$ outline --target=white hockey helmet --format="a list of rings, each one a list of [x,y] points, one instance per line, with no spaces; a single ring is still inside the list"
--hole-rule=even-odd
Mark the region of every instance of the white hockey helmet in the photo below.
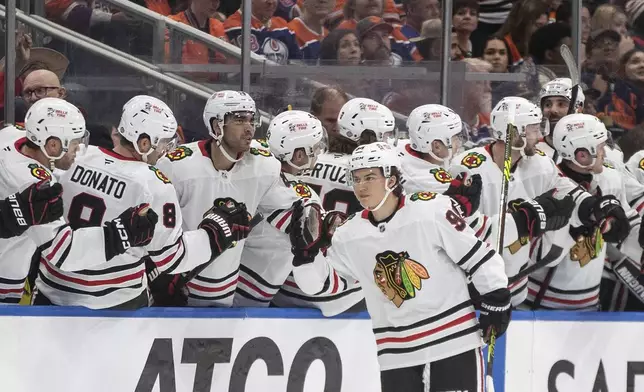
[[[558,121],[553,133],[553,143],[556,150],[563,159],[569,160],[581,167],[588,168],[592,167],[595,163],[598,151],[598,146],[606,142],[608,133],[604,124],[595,116],[584,114],[572,114],[564,117]],[[578,149],[586,149],[593,158],[591,165],[583,165],[576,161],[575,154]]]
[[[220,141],[223,137],[223,128],[226,115],[231,114],[249,114],[256,115],[256,108],[255,101],[247,93],[240,91],[225,90],[213,93],[206,103],[203,114],[204,123],[210,134],[216,141]],[[220,131],[219,133],[215,132],[212,126],[212,119],[217,121]]]
[[[353,176],[354,171],[361,169],[372,168],[381,168],[386,180],[392,175],[392,168],[400,168],[400,161],[398,155],[392,146],[385,142],[376,142],[374,143],[358,146],[353,152],[349,161],[349,174],[347,178],[347,184],[352,187],[355,183]],[[383,198],[376,207],[371,208],[363,205],[363,207],[371,211],[375,211],[382,207],[390,193],[394,190],[388,186],[387,181],[385,183],[385,194]],[[401,184],[396,185],[401,187]]]
[[[89,134],[86,129],[86,123],[82,114],[78,108],[72,104],[62,99],[56,98],[43,98],[34,103],[29,109],[25,117],[26,136],[28,140],[39,146],[44,155],[51,160],[57,160],[62,158],[75,141],[80,145],[79,153],[84,153],[84,146],[88,146]],[[62,147],[61,153],[57,156],[50,156],[46,151],[45,146],[48,140],[53,137],[60,140]]]
[[[153,151],[159,150],[161,154],[172,151],[176,145],[176,140],[177,122],[172,111],[164,102],[157,98],[145,95],[139,95],[132,98],[124,105],[118,129],[119,134],[133,145],[136,152],[142,156],[144,162],[147,162],[147,158]],[[139,150],[138,141],[143,134],[149,137],[152,148],[144,153]]]
[[[319,154],[327,150],[327,137],[326,132],[320,121],[316,117],[309,113],[298,110],[290,110],[281,113],[274,118],[269,126],[267,133],[267,139],[271,152],[275,155],[278,160],[282,161],[299,170],[310,168]],[[308,164],[301,166],[297,166],[291,162],[294,154],[297,149],[303,149],[309,159]]]
[[[344,104],[340,111],[338,118],[338,130],[341,135],[355,142],[359,141],[361,136],[364,131],[369,130],[374,132],[378,142],[385,141],[394,137],[395,125],[395,120],[392,112],[385,106],[373,100],[365,98],[353,98]]]
[[[567,98],[569,102],[572,98],[572,82],[570,78],[556,78],[544,84],[540,90],[539,97],[540,107],[543,109],[545,99],[549,97],[562,97]],[[583,110],[585,100],[585,96],[582,90],[579,88],[575,104],[575,111]]]
[[[410,114],[406,123],[409,134],[411,148],[422,153],[427,153],[435,159],[449,161],[452,157],[452,140],[453,136],[460,134],[462,130],[462,122],[460,116],[451,109],[442,105],[434,104],[429,104],[416,107]],[[449,155],[446,159],[440,158],[433,153],[431,144],[435,139],[441,142],[449,149]]]
[[[526,99],[521,97],[505,97],[495,106],[491,113],[491,121],[492,135],[496,140],[505,141],[509,119],[512,114],[514,118],[513,124],[517,129],[519,136],[524,140],[524,147],[518,147],[512,146],[512,150],[520,150],[523,156],[526,142],[526,133],[527,127],[533,126],[538,127],[542,134],[547,133],[549,123],[543,118],[541,110],[537,106]]]

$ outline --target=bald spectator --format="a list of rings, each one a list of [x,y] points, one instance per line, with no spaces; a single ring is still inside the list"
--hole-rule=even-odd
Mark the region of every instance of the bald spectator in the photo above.
[[[62,87],[58,76],[54,73],[48,70],[41,69],[29,73],[23,82],[22,97],[30,108],[34,103],[43,98],[48,97],[59,98],[64,99],[66,96],[66,89]]]
[[[322,123],[328,134],[329,139],[331,143],[335,136],[338,135],[338,126],[337,122],[340,111],[342,107],[349,99],[346,93],[341,88],[325,86],[318,89],[313,94],[311,102],[310,113],[317,117]]]
[[[423,23],[429,20],[440,18],[440,4],[439,0],[402,0],[403,9],[406,16],[405,23],[401,28],[401,31],[409,40],[420,37]]]

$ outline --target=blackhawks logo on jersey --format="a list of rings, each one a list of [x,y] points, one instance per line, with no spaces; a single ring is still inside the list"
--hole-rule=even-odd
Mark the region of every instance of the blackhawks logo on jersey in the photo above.
[[[461,164],[467,167],[468,168],[477,168],[481,166],[482,164],[486,159],[486,157],[482,154],[475,152],[470,152],[462,159]]]
[[[167,158],[171,160],[172,161],[177,161],[185,158],[190,156],[194,153],[193,152],[190,148],[184,146],[180,146],[178,147],[172,151],[166,154]]]
[[[579,262],[580,267],[584,267],[593,259],[599,256],[603,247],[604,243],[603,237],[599,228],[596,228],[591,235],[579,235],[577,238],[575,243],[570,250],[570,258],[572,261]]]
[[[542,151],[538,149],[535,149],[535,153],[542,156],[546,156],[545,152]]]
[[[266,139],[256,139],[256,143],[257,141],[262,147],[266,149],[270,149],[270,147]]]
[[[436,198],[436,193],[432,192],[416,192],[410,196],[410,200],[413,201],[419,201],[417,200],[424,201],[431,200],[435,198]]]
[[[615,168],[612,164],[607,162],[603,162],[603,166],[611,169],[615,169]]]
[[[270,151],[264,149],[251,147],[250,149],[250,153],[254,155],[258,155],[266,157],[272,156],[271,155]]]
[[[435,179],[441,183],[450,183],[453,179],[451,175],[445,170],[442,168],[435,168],[430,170],[430,173],[434,175]]]
[[[375,282],[385,296],[399,309],[404,301],[416,297],[416,291],[422,290],[422,280],[427,279],[430,277],[426,269],[423,265],[412,259],[406,251],[400,252],[388,251],[376,254],[376,263],[373,272]]]
[[[51,178],[51,173],[46,169],[40,165],[38,164],[33,163],[28,165],[28,167],[30,170],[31,175],[39,180],[50,180]]]
[[[644,158],[642,158],[639,162],[639,168],[643,170],[644,170]]]
[[[302,183],[295,183],[294,185],[293,183],[293,188],[295,191],[298,197],[303,198],[310,198],[312,194],[310,189],[306,184]]]
[[[149,169],[155,173],[158,179],[167,184],[171,182],[165,175],[164,173],[163,173],[157,168],[153,166],[149,166]]]

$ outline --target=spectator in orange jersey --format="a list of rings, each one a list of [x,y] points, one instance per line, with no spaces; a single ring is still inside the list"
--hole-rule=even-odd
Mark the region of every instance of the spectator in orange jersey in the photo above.
[[[220,3],[220,0],[192,0],[190,7],[184,11],[170,16],[171,19],[186,24],[220,39],[226,40],[226,37],[223,23],[214,18]],[[182,49],[181,63],[186,64],[198,64],[219,63],[226,60],[223,55],[212,50],[200,43],[191,40],[187,40]],[[166,37],[166,60],[171,63],[169,37]]]
[[[306,60],[315,60],[319,57],[321,41],[328,34],[328,30],[324,26],[324,20],[332,10],[335,4],[335,0],[304,0],[300,15],[288,23],[288,27],[294,32],[298,43],[302,58]]]
[[[440,4],[438,0],[402,0],[403,8],[405,15],[405,24],[401,27],[401,31],[409,40],[420,37],[423,24],[425,21],[440,18]]]
[[[145,7],[164,16],[168,16],[172,13],[171,8],[167,0],[144,0]]]
[[[547,23],[547,7],[543,0],[519,0],[514,4],[506,21],[497,34],[502,36],[506,42],[510,51],[510,70],[514,70],[524,62],[524,58],[528,57],[528,43],[533,33],[538,29]]]
[[[377,14],[374,13],[360,14],[360,18],[353,15],[353,11],[356,7],[356,0],[337,0],[335,9],[327,19],[327,26],[334,28],[337,24],[342,22],[342,19],[349,19],[353,18],[359,20],[367,16],[373,15],[382,17],[387,21],[394,24],[398,24],[401,23],[400,12],[394,0],[384,0],[384,10],[381,9]],[[362,4],[369,3],[371,0],[359,0]],[[366,5],[367,8],[375,8],[369,5]]]
[[[344,7],[345,20],[337,27],[343,29],[356,29],[359,20],[369,17],[373,17],[381,19],[383,14],[383,0],[347,0]],[[391,43],[391,50],[403,59],[403,61],[422,61],[422,57],[413,43],[409,42],[405,35],[400,31],[400,25],[392,25],[392,30],[390,35]]]
[[[257,54],[264,55],[270,60],[283,64],[289,59],[300,59],[301,56],[294,32],[289,29],[286,21],[282,18],[273,16],[277,8],[277,0],[252,0],[251,33],[251,50]],[[226,19],[224,23],[225,32],[230,42],[241,47],[242,29],[242,15],[240,9]]]

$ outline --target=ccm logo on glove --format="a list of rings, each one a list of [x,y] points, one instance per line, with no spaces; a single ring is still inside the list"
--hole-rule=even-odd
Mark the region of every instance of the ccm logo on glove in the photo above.
[[[27,227],[28,225],[27,221],[25,220],[18,200],[16,194],[11,194],[7,199],[12,209],[12,211],[14,215],[19,226],[22,226]]]
[[[604,208],[612,204],[612,205],[621,206],[620,202],[616,199],[604,199],[600,204],[600,208]]]
[[[128,250],[131,246],[131,245],[129,241],[129,236],[127,231],[120,217],[113,220],[114,223],[122,243],[123,250]]]

